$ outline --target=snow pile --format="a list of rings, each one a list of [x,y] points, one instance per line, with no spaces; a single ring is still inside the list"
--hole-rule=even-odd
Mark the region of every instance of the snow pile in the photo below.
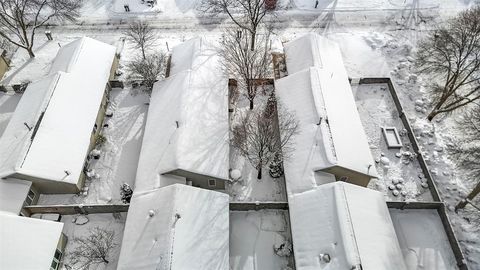
[[[228,179],[228,156],[229,152],[227,78],[223,76],[219,68],[218,59],[212,47],[206,45],[205,39],[194,39],[183,44],[179,49],[174,49],[172,57],[172,75],[163,81],[156,83],[153,89],[137,172],[136,189],[145,190],[156,188],[177,182],[186,182],[182,179],[175,179],[170,176],[161,175],[168,173],[183,177],[190,173],[211,178]],[[191,61],[190,56],[195,57]]]
[[[8,214],[0,213],[0,253],[2,258],[0,260],[0,269],[50,269],[56,248],[62,232],[63,227],[62,223],[50,221],[31,218],[21,217],[14,214]],[[27,260],[25,256],[29,256]]]
[[[29,85],[3,135],[0,141],[0,152],[10,154],[2,156],[0,171],[1,176],[5,177],[16,173],[30,177],[55,181],[72,185],[76,185],[82,171],[90,142],[91,133],[95,122],[105,88],[109,78],[115,52],[115,47],[87,38],[81,38],[59,50],[58,55],[52,66],[51,75],[40,81]],[[60,188],[49,192],[62,192]],[[69,191],[76,190],[70,186]],[[85,80],[86,75],[89,79]]]
[[[135,191],[128,214],[122,245],[118,269],[228,269],[229,261],[229,237],[228,233],[229,223],[229,202],[228,195],[213,191],[178,184],[145,192]]]
[[[405,270],[406,268],[389,213],[382,193],[342,182],[325,184],[312,190],[290,196],[289,201],[293,242],[297,269],[352,269],[352,267],[361,263],[363,269],[393,269]],[[319,259],[320,254],[328,254],[332,260],[327,263]]]

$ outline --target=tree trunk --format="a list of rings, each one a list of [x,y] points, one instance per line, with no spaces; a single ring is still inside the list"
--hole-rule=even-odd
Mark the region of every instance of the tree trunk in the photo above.
[[[259,164],[258,172],[257,177],[257,179],[260,179],[258,180],[262,179],[262,166]]]
[[[110,262],[104,257],[102,257],[103,262],[107,264]]]
[[[254,51],[255,47],[256,31],[252,31],[254,32],[251,32],[251,38],[250,47],[251,51]]]
[[[32,48],[27,48],[28,53],[30,57],[31,58],[35,58],[35,55]]]
[[[142,49],[142,54],[144,61],[146,59],[145,50],[143,46],[142,45],[141,51]]]
[[[431,121],[432,121],[435,116],[439,114],[439,112],[435,109],[431,111],[427,117],[428,120]]]
[[[249,107],[250,105],[249,109],[252,110],[253,110],[254,106],[253,99],[250,99],[249,102]]]
[[[473,200],[479,193],[480,195],[480,182],[478,182],[476,186],[472,191],[467,197],[467,198],[461,201],[456,205],[455,210],[456,211],[458,211],[458,209],[463,209],[466,205],[469,202],[466,200]]]

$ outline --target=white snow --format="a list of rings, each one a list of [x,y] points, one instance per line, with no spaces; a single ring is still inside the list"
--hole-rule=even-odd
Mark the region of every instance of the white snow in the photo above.
[[[16,173],[26,176],[76,185],[82,171],[90,140],[91,134],[110,72],[115,52],[115,47],[87,38],[82,38],[64,47],[65,51],[61,48],[53,65],[50,76],[28,87],[0,141],[0,149],[11,154],[2,164],[1,173],[3,177]],[[23,124],[28,123],[29,128]]]
[[[228,179],[228,161],[229,157],[227,79],[221,72],[218,62],[218,57],[211,46],[207,46],[205,41],[201,39],[192,39],[174,51],[172,56],[173,70],[173,75],[155,84],[152,94],[139,162],[135,187],[140,190],[148,190],[170,184],[171,177],[163,175],[168,173],[182,175],[182,171],[219,179]],[[200,66],[183,65],[186,60],[191,61],[183,55],[195,55],[192,63],[201,63]]]
[[[339,10],[344,11],[348,10],[352,11],[371,10],[386,10],[400,8],[408,10],[410,8],[426,9],[431,8],[438,8],[439,4],[439,1],[433,0],[423,0],[419,3],[415,0],[364,0],[360,1],[342,0],[318,0],[319,3],[316,9],[315,8],[315,0],[292,0],[296,8],[305,10],[316,10],[319,12],[326,10]],[[455,2],[450,3],[446,0],[441,3],[447,6],[455,6]]]
[[[404,210],[394,209],[390,209],[390,213],[405,261],[409,270],[421,269],[430,270],[448,270],[459,269],[456,265],[456,261],[438,213],[433,209],[410,209]]]
[[[213,191],[206,190],[181,184],[177,184],[145,192],[135,191],[128,214],[122,245],[118,269],[225,269],[229,269],[229,237],[228,233],[229,223],[229,202],[228,195]]]
[[[32,183],[28,181],[24,180],[16,179],[0,179],[0,213],[4,212],[13,214],[18,215],[23,207],[24,202],[30,189]]]
[[[377,161],[375,165],[379,175],[378,179],[372,180],[368,186],[374,189],[383,192],[388,196],[388,200],[395,201],[404,200],[427,201],[432,201],[433,199],[429,189],[422,186],[426,184],[426,179],[422,171],[416,156],[409,157],[413,151],[411,142],[406,134],[405,128],[399,116],[399,112],[395,109],[395,105],[386,84],[367,84],[353,87],[354,94],[361,120],[366,132],[372,154]],[[383,127],[395,127],[401,136],[402,148],[393,149],[388,147],[381,129]],[[403,182],[405,195],[399,196],[393,194],[394,189],[387,190],[388,185],[397,185],[399,181]]]
[[[47,105],[49,96],[51,96],[52,88],[54,83],[57,79],[59,75],[54,75],[37,82],[30,84],[28,88],[33,91],[27,90],[22,96],[0,139],[0,152],[3,153],[0,157],[0,177],[5,177],[16,172],[23,161],[28,147],[31,142],[30,138],[36,123]]]
[[[463,178],[462,171],[455,168],[455,160],[451,160],[447,151],[434,153],[436,146],[443,146],[462,132],[454,122],[455,117],[429,124],[425,119],[425,111],[429,108],[426,92],[428,88],[419,83],[413,83],[416,74],[410,65],[415,47],[414,43],[440,21],[466,7],[474,5],[476,1],[442,0],[369,0],[365,1],[349,0],[320,0],[319,9],[313,10],[314,0],[294,0],[286,12],[281,15],[275,29],[282,41],[311,32],[323,33],[340,45],[348,74],[352,77],[389,75],[390,70],[395,82],[403,84],[398,87],[400,98],[412,123],[419,128],[415,131],[424,152],[432,157],[429,162],[442,198],[446,201],[449,209],[465,196],[466,192],[475,184],[474,179]],[[125,23],[138,17],[149,20],[157,30],[161,41],[159,47],[164,46],[166,40],[171,46],[195,35],[206,35],[218,38],[223,30],[223,26],[231,27],[232,23],[227,20],[220,24],[215,23],[218,18],[209,17],[199,12],[179,13],[185,11],[198,1],[182,0],[165,0],[158,5],[166,8],[155,14],[146,9],[133,12],[128,14],[122,11],[123,3],[117,0],[87,0],[78,25],[66,23],[65,26],[53,27],[54,42],[45,42],[45,36],[38,32],[35,45],[36,58],[31,61],[23,50],[18,50],[12,62],[12,68],[8,71],[6,81],[12,78],[11,83],[17,83],[27,80],[35,81],[47,74],[49,64],[58,49],[57,42],[63,44],[85,34],[113,44],[112,40],[121,38]],[[467,205],[465,210],[458,213],[448,212],[471,269],[477,269],[480,261],[478,218],[478,211]],[[8,96],[0,92],[0,135],[10,119],[12,110],[21,95]],[[108,179],[109,182],[124,181],[117,176],[124,172],[129,176],[136,173],[127,164],[131,165],[137,161],[123,161],[120,166],[126,170],[115,169],[115,179]],[[94,190],[103,196],[109,192],[107,189],[90,187],[90,193]],[[128,60],[135,53],[131,50],[122,53],[122,61]],[[398,159],[392,155],[389,172],[392,172]],[[425,102],[424,106],[418,106],[418,112],[414,106],[415,101],[420,98]],[[120,138],[113,143],[112,148],[118,148],[124,141]],[[124,127],[114,130],[119,132],[124,131]],[[435,133],[424,131],[434,129]],[[100,186],[104,178],[98,180]],[[426,23],[419,22],[426,18]],[[418,76],[420,83],[423,76]],[[129,157],[126,153],[121,156]]]
[[[8,214],[0,213],[0,252],[1,256],[0,263],[0,269],[49,269],[53,259],[56,248],[62,232],[63,223],[24,217]]]
[[[288,76],[275,81],[276,93],[280,106],[284,106],[295,113],[300,127],[299,135],[295,136],[293,140],[295,149],[291,159],[287,159],[285,163],[285,170],[287,178],[287,190],[291,193],[307,190],[319,184],[331,181],[331,178],[321,175],[315,175],[315,171],[323,170],[338,166],[373,178],[377,175],[364,130],[360,120],[339,49],[335,43],[315,34],[308,34],[284,45],[285,49]]]
[[[296,265],[298,270],[307,269],[352,269],[352,267],[361,263],[363,269],[406,269],[398,242],[383,194],[369,189],[342,182],[336,182],[320,186],[315,189],[301,193],[294,194],[289,197],[290,215]],[[327,264],[319,260],[319,254],[329,254],[332,260]]]
[[[12,116],[15,109],[20,100],[21,96],[20,94],[15,94],[10,92],[8,93],[0,92],[0,137],[1,137]]]
[[[274,249],[274,245],[279,245],[287,241],[291,241],[288,224],[288,212],[277,210],[262,210],[258,211],[234,211],[230,212],[230,269],[254,270],[257,269],[272,269],[281,270],[288,266],[292,267],[293,262],[292,257],[281,257],[275,254]]]
[[[312,95],[316,93],[312,89],[310,82],[310,70],[308,70],[289,75],[282,79],[275,81],[277,101],[280,105],[285,107],[294,113],[299,123],[299,132],[293,139],[292,145],[294,149],[292,155],[284,161],[286,181],[286,186],[289,193],[294,193],[308,190],[318,185],[336,180],[324,173],[315,173],[319,168],[326,167],[327,164],[332,164],[329,160],[327,156],[328,149],[324,149],[326,144],[328,146],[329,140],[326,143],[320,127],[316,125],[319,121],[318,117],[315,113],[315,105]],[[294,89],[295,94],[291,93]]]
[[[137,168],[141,145],[148,107],[147,103],[149,98],[147,94],[141,93],[135,94],[134,90],[128,87],[124,89],[111,89],[109,109],[114,115],[105,119],[105,123],[109,126],[102,129],[101,134],[106,138],[106,142],[100,149],[101,154],[98,160],[94,159],[90,161],[88,169],[94,171],[88,175],[92,175],[98,174],[99,177],[94,177],[86,180],[85,185],[88,189],[86,196],[80,196],[68,194],[41,194],[38,203],[43,205],[48,204],[73,204],[77,203],[90,204],[117,203],[121,203],[120,191],[120,187],[124,182],[133,187]]]
[[[125,225],[126,213],[118,213],[114,214],[107,213],[103,214],[75,215],[62,215],[61,221],[64,225],[63,232],[68,239],[64,252],[63,263],[61,270],[68,270],[73,268],[67,268],[72,266],[70,261],[71,259],[69,253],[77,248],[77,243],[76,238],[81,237],[88,237],[92,228],[98,227],[114,232],[114,242],[116,246],[112,248],[107,258],[110,262],[107,264],[101,264],[90,267],[99,270],[116,270]],[[87,223],[80,225],[77,224],[83,222],[87,221]]]
[[[234,147],[233,143],[230,144],[230,169],[241,171],[241,177],[237,180],[232,181],[225,190],[231,195],[231,201],[275,201],[286,202],[287,200],[285,185],[285,177],[274,178],[269,174],[268,163],[262,174],[262,179],[257,179],[258,172],[256,168],[241,154],[239,150]],[[266,86],[259,90],[255,98],[253,111],[249,109],[249,102],[245,95],[239,93],[238,98],[234,98],[232,106],[234,110],[230,115],[230,137],[233,137],[233,128],[252,112],[263,110],[273,90],[273,86]]]

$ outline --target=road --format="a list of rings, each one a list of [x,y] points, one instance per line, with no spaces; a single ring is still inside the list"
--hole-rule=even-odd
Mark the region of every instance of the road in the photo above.
[[[321,10],[298,10],[294,9],[278,11],[267,19],[267,23],[276,31],[302,29],[319,29],[323,31],[333,30],[342,32],[354,28],[370,28],[381,30],[416,29],[423,26],[426,22],[444,15],[454,14],[459,11],[459,6],[449,6],[445,7],[435,6],[417,7],[409,5],[405,7],[391,8],[329,8]],[[226,16],[214,16],[210,14],[200,14],[192,12],[184,14],[152,13],[119,13],[111,12],[106,16],[82,16],[81,20],[76,23],[63,23],[59,25],[52,25],[48,28],[60,30],[120,30],[125,29],[130,21],[140,18],[146,19],[156,29],[168,32],[187,31],[220,31],[225,28],[236,27]]]

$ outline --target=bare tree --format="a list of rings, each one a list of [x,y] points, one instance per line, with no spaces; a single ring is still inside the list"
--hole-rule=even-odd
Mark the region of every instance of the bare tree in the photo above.
[[[476,7],[460,13],[459,15],[438,28],[425,39],[419,42],[416,65],[420,72],[433,75],[433,81],[436,81],[432,88],[432,94],[434,106],[428,117],[430,121],[438,114],[451,112],[468,104],[480,98],[480,76],[479,72],[480,64],[480,7]]]
[[[205,12],[210,12],[217,14],[226,13],[235,24],[240,28],[246,31],[250,34],[250,49],[254,51],[255,47],[256,37],[259,27],[268,13],[268,11],[265,6],[265,0],[203,0],[200,9]]]
[[[129,76],[128,76],[130,80],[141,79],[145,86],[148,93],[152,90],[154,84],[159,78],[159,77],[164,75],[166,62],[166,55],[162,52],[152,54],[148,54],[145,58],[141,57],[137,57],[132,61],[128,63],[127,67],[129,71]]]
[[[54,19],[61,21],[67,20],[74,21],[79,15],[79,10],[82,4],[82,0],[0,0],[0,35],[11,43],[26,50],[31,58],[35,57],[33,49],[35,34],[37,29],[45,25],[50,21]]]
[[[248,50],[249,38],[245,31],[227,30],[221,43],[220,54],[224,59],[222,63],[225,70],[229,75],[239,79],[239,87],[242,89],[250,103],[250,110],[254,109],[254,101],[258,89],[263,87],[264,80],[269,74],[270,55],[267,52],[267,43],[265,38],[259,39],[255,46],[254,50]]]
[[[73,251],[68,254],[70,261],[73,266],[79,267],[79,269],[89,269],[91,266],[101,264],[108,264],[110,254],[114,248],[118,245],[115,241],[115,235],[114,231],[99,227],[93,227],[88,236],[78,237],[74,238],[74,241],[77,245]]]
[[[264,110],[257,110],[251,111],[241,120],[239,124],[233,127],[233,132],[232,145],[243,156],[258,170],[257,178],[262,179],[262,169],[273,160],[276,155],[286,157],[291,150],[291,139],[298,131],[298,123],[294,114],[281,108],[277,110],[274,99],[272,95]]]
[[[462,128],[463,138],[458,141],[450,150],[458,165],[464,171],[467,178],[474,179],[480,179],[480,106],[476,106],[473,110],[466,112],[458,121],[458,122]],[[471,200],[480,193],[480,182],[478,182],[476,186],[467,197],[467,199]],[[456,207],[457,210],[465,207],[467,200],[462,200]]]
[[[155,44],[157,37],[153,28],[145,21],[139,21],[131,22],[128,27],[124,33],[127,37],[129,39],[135,43],[135,47],[141,50],[143,58],[146,59],[146,52],[147,48]]]

